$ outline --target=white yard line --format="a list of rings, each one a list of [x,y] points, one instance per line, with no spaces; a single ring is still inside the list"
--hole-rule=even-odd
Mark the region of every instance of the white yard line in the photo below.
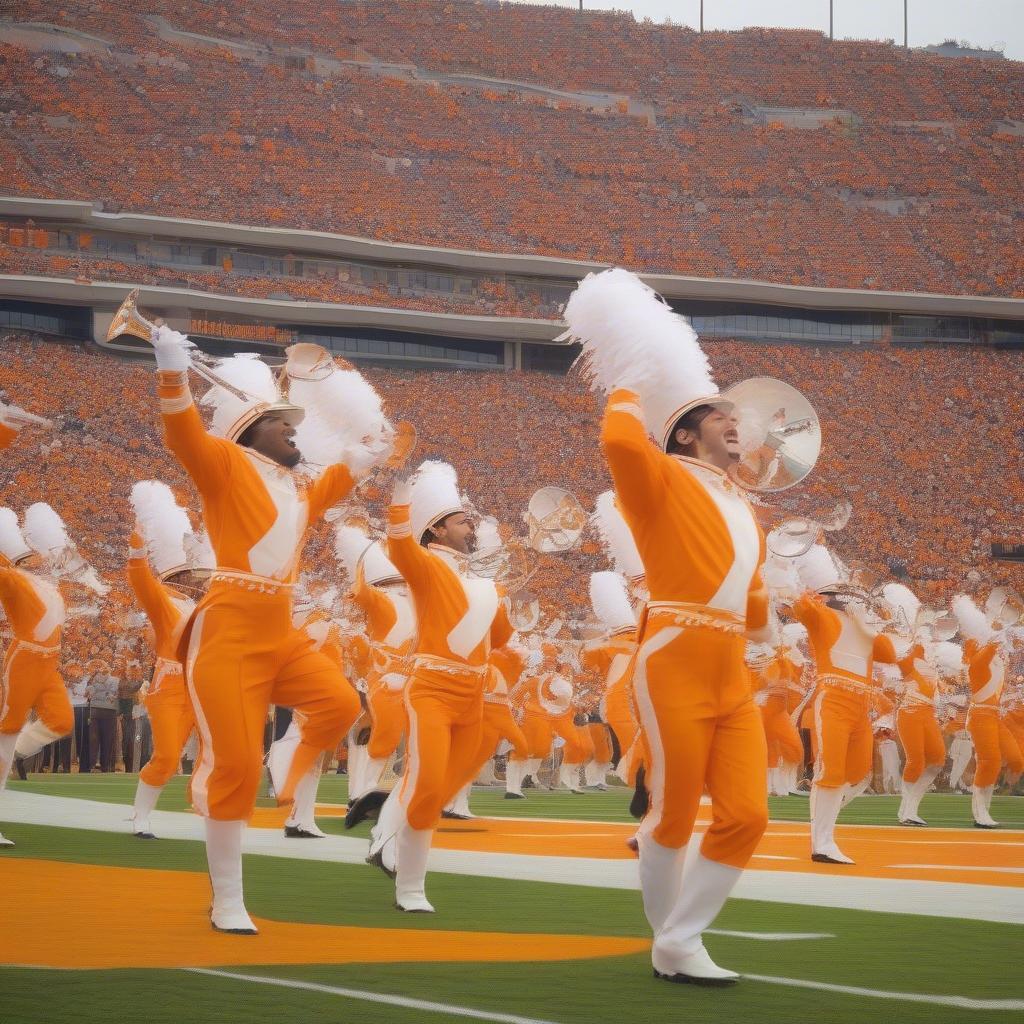
[[[793,904],[1008,923],[1024,924],[1024,890],[994,885],[850,876],[839,867],[828,873],[747,869],[733,893],[738,898]],[[463,875],[628,890],[640,888],[636,859],[613,860],[434,849],[430,855],[430,870]],[[129,834],[129,806],[11,791],[0,794],[0,818],[7,836],[17,842],[16,823],[75,828]],[[363,864],[367,849],[367,840],[336,836],[318,840],[288,840],[276,829],[249,829],[243,842],[246,854],[276,856],[295,860]],[[151,818],[156,834],[164,838],[203,841],[203,821],[192,813],[155,811]]]
[[[951,871],[1009,873],[1014,874],[1024,874],[1024,867],[1000,866],[966,865],[926,864],[894,864],[887,867],[900,869]]]
[[[498,1024],[554,1024],[549,1021],[509,1014],[488,1011],[396,995],[366,991],[297,980],[262,976],[255,976],[225,971],[189,967],[188,972],[215,977],[336,996],[353,1000],[395,1006],[409,1009],[494,1022]]]

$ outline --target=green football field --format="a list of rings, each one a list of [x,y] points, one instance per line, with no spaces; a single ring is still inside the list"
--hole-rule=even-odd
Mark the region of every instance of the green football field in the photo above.
[[[553,962],[531,958],[529,934],[649,937],[638,892],[431,872],[428,884],[436,915],[400,915],[391,906],[392,883],[370,867],[268,856],[246,856],[247,908],[263,920],[375,929],[523,933],[523,960],[506,963],[454,962],[231,965],[232,950],[250,939],[224,936],[224,963],[206,974],[189,969],[145,968],[149,950],[174,938],[137,931],[120,970],[70,970],[0,967],[0,1023],[106,1022],[126,1016],[151,1023],[301,1020],[387,1022],[485,1020],[595,1024],[627,1022],[857,1022],[882,1013],[900,1022],[1012,1022],[1024,1016],[1024,930],[1016,925],[731,899],[713,927],[749,935],[709,935],[706,945],[717,960],[747,976],[734,988],[712,991],[653,980],[647,953]],[[0,852],[0,880],[4,861],[53,862],[206,874],[202,843],[180,840],[140,842],[127,834],[4,822],[0,810],[0,829],[19,845]],[[625,791],[585,794],[532,792],[525,801],[504,801],[499,791],[473,793],[476,814],[627,822]],[[57,932],[48,939],[71,952],[133,929],[117,893],[84,890],[61,894],[91,925]],[[109,802],[130,803],[135,776],[43,776],[12,784],[11,789]],[[932,795],[923,813],[937,825],[969,825],[969,799]],[[843,815],[847,822],[890,824],[895,808],[894,798],[864,798]],[[992,810],[1009,827],[1024,828],[1024,799],[997,798]],[[807,820],[807,799],[772,800],[773,819]],[[344,802],[344,777],[327,776],[320,787],[321,803]],[[178,778],[165,791],[160,809],[185,810],[184,781]],[[748,933],[817,934],[817,938],[762,942]],[[341,831],[340,820],[322,818],[326,830]],[[1023,889],[1007,887],[1007,899],[1020,901]],[[338,960],[359,959],[357,947]]]

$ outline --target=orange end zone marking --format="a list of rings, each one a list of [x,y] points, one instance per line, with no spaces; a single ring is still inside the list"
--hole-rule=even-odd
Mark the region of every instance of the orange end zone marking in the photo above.
[[[212,931],[207,914],[210,898],[208,878],[201,873],[87,865],[11,858],[3,863],[4,927],[0,932],[0,964],[73,969],[214,967],[218,966],[409,962],[507,962],[572,960],[625,955],[649,950],[650,941],[637,938],[540,934],[517,934],[303,924],[256,919],[261,934],[255,937],[229,936]],[[102,921],[102,934],[95,943],[56,942],[54,936],[92,934]],[[382,910],[389,906],[390,896],[382,893]],[[339,905],[343,905],[345,893],[338,891]]]

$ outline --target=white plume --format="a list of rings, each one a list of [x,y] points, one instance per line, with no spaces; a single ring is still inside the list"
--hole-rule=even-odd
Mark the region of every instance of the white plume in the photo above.
[[[320,465],[344,463],[356,477],[361,476],[391,454],[394,432],[384,412],[382,398],[369,382],[354,369],[344,369],[332,363],[328,373],[320,379],[293,378],[290,382],[289,400],[305,409],[305,417],[296,430],[295,442],[307,461]]]
[[[674,312],[657,294],[634,274],[619,268],[588,275],[572,293],[563,314],[569,330],[558,340],[575,340],[582,343],[581,368],[594,389],[608,394],[620,387],[637,393],[648,430],[660,443],[679,408],[690,400],[718,395],[708,361],[689,322]]]
[[[208,532],[204,529],[196,533],[190,533],[185,539],[185,547],[188,563],[192,568],[216,569],[217,561]]]
[[[591,573],[589,590],[591,602],[595,615],[607,631],[616,631],[628,626],[635,626],[637,620],[630,601],[625,580],[620,574],[608,571]]]
[[[498,520],[493,517],[481,517],[476,526],[476,548],[478,552],[490,552],[503,547],[503,541],[500,534]]]
[[[591,523],[598,533],[615,570],[631,580],[639,578],[645,574],[644,566],[632,534],[616,503],[613,491],[609,490],[598,496],[594,512],[591,517]]]
[[[64,522],[50,505],[40,502],[32,505],[25,511],[23,534],[30,547],[39,554],[48,557],[52,557],[67,549],[74,547]]]
[[[794,559],[803,589],[818,592],[846,581],[846,574],[842,565],[823,544],[814,544],[803,554]]]
[[[796,622],[791,622],[784,625],[781,631],[782,639],[785,644],[790,647],[795,647],[802,643],[807,642],[808,636],[807,629],[802,623]]]
[[[191,534],[192,528],[188,513],[177,502],[171,489],[164,483],[154,480],[136,482],[129,497],[149,556],[159,575],[187,565],[189,561],[185,544],[186,537]]]
[[[0,552],[12,562],[16,562],[32,552],[21,531],[16,513],[11,508],[0,508]]]
[[[952,610],[959,623],[962,636],[966,639],[974,640],[980,643],[986,643],[993,637],[993,631],[984,613],[968,595],[961,594],[954,597],[951,604]]]
[[[903,632],[911,632],[915,627],[921,607],[921,602],[909,588],[899,583],[887,583],[882,589],[882,597]]]
[[[948,678],[958,678],[964,667],[963,650],[960,645],[947,641],[935,643],[930,652],[930,660],[941,676]]]

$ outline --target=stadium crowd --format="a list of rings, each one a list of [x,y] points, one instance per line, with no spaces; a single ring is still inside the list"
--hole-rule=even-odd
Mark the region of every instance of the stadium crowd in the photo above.
[[[348,4],[327,11],[306,2],[281,13],[262,1],[239,10],[147,0],[134,8],[75,0],[59,7],[26,0],[23,18],[97,35],[111,46],[91,44],[77,55],[46,53],[14,32],[0,51],[0,94],[4,95],[0,157],[9,169],[5,188],[14,194],[93,200],[112,212],[123,210],[334,231],[405,242],[588,258],[645,270],[761,279],[807,285],[1009,295],[1024,295],[1021,225],[1011,198],[1022,191],[1018,111],[1024,76],[1014,62],[957,60],[870,43],[833,43],[813,33],[695,33],[612,15],[456,3]],[[575,94],[554,98],[493,83],[486,89],[458,74],[500,77],[560,90],[611,90],[652,106],[654,124],[617,106],[597,111]],[[391,77],[379,68],[382,61],[415,65],[433,78]],[[167,33],[165,25],[249,45],[242,50]],[[819,115],[812,129],[801,128],[781,107],[803,108]]]

